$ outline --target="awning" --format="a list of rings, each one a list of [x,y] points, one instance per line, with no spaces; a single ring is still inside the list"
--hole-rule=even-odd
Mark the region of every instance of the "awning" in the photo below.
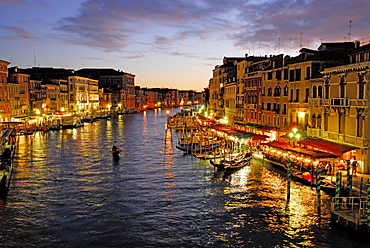
[[[358,148],[342,144],[340,144],[332,142],[317,138],[307,138],[305,139],[297,142],[297,143],[313,147],[339,156],[343,156],[343,154],[347,152]]]
[[[314,150],[302,148],[295,147],[287,149],[287,151],[290,151],[305,155],[315,159],[332,158],[336,158],[339,156],[330,153]]]
[[[250,133],[252,136],[252,140],[255,141],[259,140],[264,141],[268,138],[270,138],[266,135],[263,135]]]
[[[292,145],[282,142],[276,141],[272,141],[270,142],[262,144],[265,145],[272,147],[281,149],[285,150],[293,147]]]
[[[276,130],[276,128],[274,127],[267,126],[263,126],[261,129],[261,131],[269,131]]]

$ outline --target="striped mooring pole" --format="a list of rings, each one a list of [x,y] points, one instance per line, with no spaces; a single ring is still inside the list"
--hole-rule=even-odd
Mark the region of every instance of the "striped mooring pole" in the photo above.
[[[290,161],[287,165],[287,202],[291,201],[290,200],[290,196],[291,180],[291,165]]]
[[[369,233],[370,231],[370,182],[368,179],[367,184],[367,229]]]
[[[342,175],[341,172],[337,172],[336,175],[336,184],[335,193],[335,197],[338,197],[335,199],[335,203],[336,209],[338,209],[339,203],[339,199],[341,191],[341,179]]]
[[[319,215],[320,215],[321,211],[321,173],[322,171],[320,167],[317,171],[316,177],[316,181],[317,197],[317,207]]]
[[[353,195],[352,194],[352,175],[347,175],[347,190],[346,188],[347,196]]]

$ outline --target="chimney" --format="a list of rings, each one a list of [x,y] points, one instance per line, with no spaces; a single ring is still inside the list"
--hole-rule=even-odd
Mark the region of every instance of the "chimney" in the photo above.
[[[355,42],[355,48],[359,48],[360,46],[360,42],[361,41],[357,40]]]

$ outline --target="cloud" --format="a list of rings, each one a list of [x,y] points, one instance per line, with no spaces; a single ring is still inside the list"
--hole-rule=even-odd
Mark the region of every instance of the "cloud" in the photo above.
[[[35,38],[35,36],[31,33],[19,27],[12,26],[8,26],[2,25],[1,27],[0,25],[0,29],[2,29],[11,33],[11,35],[4,36],[4,38],[2,39],[9,40],[15,40],[19,39],[34,40]]]
[[[349,32],[349,21],[353,20],[353,37],[363,37],[368,35],[368,16],[370,5],[364,0],[234,0],[227,1],[215,0],[142,0],[129,1],[113,0],[108,1],[94,0],[89,0],[82,3],[76,15],[65,17],[59,20],[55,29],[64,33],[65,40],[69,43],[86,46],[110,52],[121,52],[126,50],[128,46],[139,43],[158,50],[179,49],[188,41],[195,39],[199,41],[210,42],[223,39],[230,41],[239,49],[249,49],[254,46],[272,49],[278,46],[287,47],[292,46],[296,47],[321,40],[326,41],[341,41]]]

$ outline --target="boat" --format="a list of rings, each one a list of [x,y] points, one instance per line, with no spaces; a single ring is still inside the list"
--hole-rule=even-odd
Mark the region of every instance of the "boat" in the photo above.
[[[243,167],[247,165],[250,161],[252,157],[252,154],[250,153],[245,153],[247,154],[238,155],[238,156],[228,160],[226,159],[221,160],[219,163],[214,162],[216,161],[210,160],[210,162],[216,169],[221,170],[226,170],[226,169],[230,171],[234,169],[238,169]]]
[[[60,127],[61,125],[62,129],[69,129],[76,128],[84,126],[84,124],[79,116],[64,116],[61,120]]]
[[[95,119],[91,116],[86,116],[80,120],[83,122],[86,123],[91,123],[95,121]]]
[[[6,130],[1,130],[0,145],[0,154],[1,152],[0,159],[1,157],[0,164],[0,193],[5,195],[8,190],[12,173],[13,168],[12,167],[12,161],[14,157],[15,153],[16,145],[16,134],[14,130],[15,129],[4,129]]]

